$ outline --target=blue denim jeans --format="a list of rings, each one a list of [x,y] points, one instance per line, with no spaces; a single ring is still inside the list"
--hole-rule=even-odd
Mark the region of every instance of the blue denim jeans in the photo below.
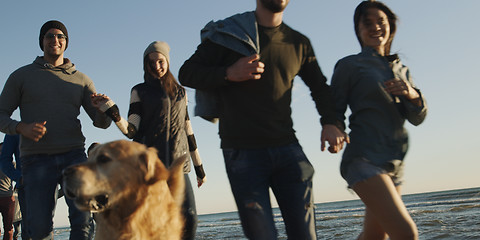
[[[21,232],[21,239],[30,239],[28,235],[28,228],[26,222],[27,211],[26,207],[25,198],[25,192],[22,183],[17,183],[16,188],[17,186],[18,198],[19,204],[22,217],[21,224],[20,222]],[[14,235],[14,240],[15,238],[15,233]]]
[[[269,193],[269,188],[271,188],[279,205],[285,225],[288,239],[316,239],[314,208],[312,188],[312,181],[314,170],[298,142],[284,146],[256,149],[224,149],[223,151],[227,172],[242,224],[245,235],[250,239],[277,239],[277,231],[275,227]]]
[[[86,161],[86,155],[83,149],[76,149],[66,153],[50,155],[42,154],[26,156],[21,158],[23,183],[27,210],[27,224],[30,237],[34,240],[53,239],[53,219],[58,194],[57,187],[61,182],[63,168],[64,169],[69,166]],[[90,224],[89,226],[90,213],[81,211],[77,209],[72,200],[65,198],[68,207],[71,232],[70,233],[70,240],[81,240],[88,239]]]

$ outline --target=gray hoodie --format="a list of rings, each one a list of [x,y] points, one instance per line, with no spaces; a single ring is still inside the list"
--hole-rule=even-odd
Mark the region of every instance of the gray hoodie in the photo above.
[[[89,77],[75,69],[75,65],[66,58],[64,64],[56,67],[48,63],[41,57],[37,57],[33,63],[20,68],[12,73],[7,80],[0,96],[0,131],[9,134],[17,134],[16,127],[19,122],[10,118],[17,106],[20,110],[21,121],[25,123],[42,122],[46,121],[47,133],[37,143],[22,136],[20,146],[21,156],[36,154],[57,154],[84,147],[85,138],[82,133],[80,120],[78,118],[82,106],[93,122],[94,126],[101,128],[107,128],[111,122],[110,118],[96,110],[91,104],[90,95],[96,92],[93,82]]]

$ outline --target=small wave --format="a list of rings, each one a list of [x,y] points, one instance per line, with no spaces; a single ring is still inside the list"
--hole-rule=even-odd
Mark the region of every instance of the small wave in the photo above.
[[[363,207],[359,207],[357,208],[351,208],[341,209],[323,210],[316,210],[315,213],[318,214],[325,214],[342,213],[359,212],[363,212],[365,208]]]
[[[441,220],[437,219],[431,219],[433,220],[426,221],[422,223],[422,226],[442,226],[446,224]]]
[[[437,234],[434,238],[435,239],[452,239],[453,236],[451,236],[453,235],[447,232],[442,232],[441,234]]]
[[[421,214],[429,214],[443,212],[445,211],[441,210],[443,211],[438,210],[426,209],[424,210],[420,209],[418,210],[412,209],[408,211],[410,212],[408,213],[416,215]]]
[[[68,232],[66,233],[70,232],[70,228],[68,227],[63,227],[61,228],[55,228],[54,230],[54,234],[60,234],[64,233]]]
[[[468,210],[475,208],[480,208],[480,205],[463,205],[461,206],[457,206],[450,208],[450,210],[448,211],[454,212],[458,212]]]
[[[407,208],[422,207],[428,206],[447,205],[465,204],[472,203],[480,203],[480,198],[472,198],[468,199],[449,200],[437,201],[427,201],[411,203],[406,203]]]
[[[241,226],[241,225],[240,221],[236,222],[232,222],[228,223],[224,222],[213,223],[201,223],[197,224],[198,228],[225,228],[232,227]]]
[[[223,222],[227,221],[237,221],[240,219],[238,218],[233,217],[231,218],[223,218],[218,220]]]
[[[331,216],[329,215],[327,216],[318,217],[317,216],[316,221],[323,221],[334,220],[339,219],[339,216]]]

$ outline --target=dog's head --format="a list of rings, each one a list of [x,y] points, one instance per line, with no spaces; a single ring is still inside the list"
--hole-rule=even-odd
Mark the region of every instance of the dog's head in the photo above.
[[[153,148],[148,148],[141,144],[135,142],[124,140],[120,140],[98,145],[89,151],[89,156],[87,162],[66,168],[63,173],[63,188],[66,196],[74,200],[78,208],[85,211],[100,212],[114,206],[118,202],[137,195],[143,191],[150,185],[162,180],[166,181],[169,177],[169,172],[158,158],[157,151]]]

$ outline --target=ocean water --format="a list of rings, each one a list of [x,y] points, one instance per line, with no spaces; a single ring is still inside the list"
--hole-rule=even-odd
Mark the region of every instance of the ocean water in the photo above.
[[[419,230],[419,239],[425,240],[432,239],[453,239],[457,240],[480,239],[480,188],[474,188],[404,195],[403,199]],[[357,200],[344,201],[316,204],[316,230],[318,239],[356,239],[361,230],[364,213],[364,207],[361,201]],[[197,239],[201,240],[214,239],[245,239],[241,227],[240,221],[236,212],[200,215],[197,231]],[[278,209],[274,209],[275,220],[279,235],[279,239],[287,239],[281,215]],[[69,228],[57,228],[54,235],[56,240],[68,240]]]

